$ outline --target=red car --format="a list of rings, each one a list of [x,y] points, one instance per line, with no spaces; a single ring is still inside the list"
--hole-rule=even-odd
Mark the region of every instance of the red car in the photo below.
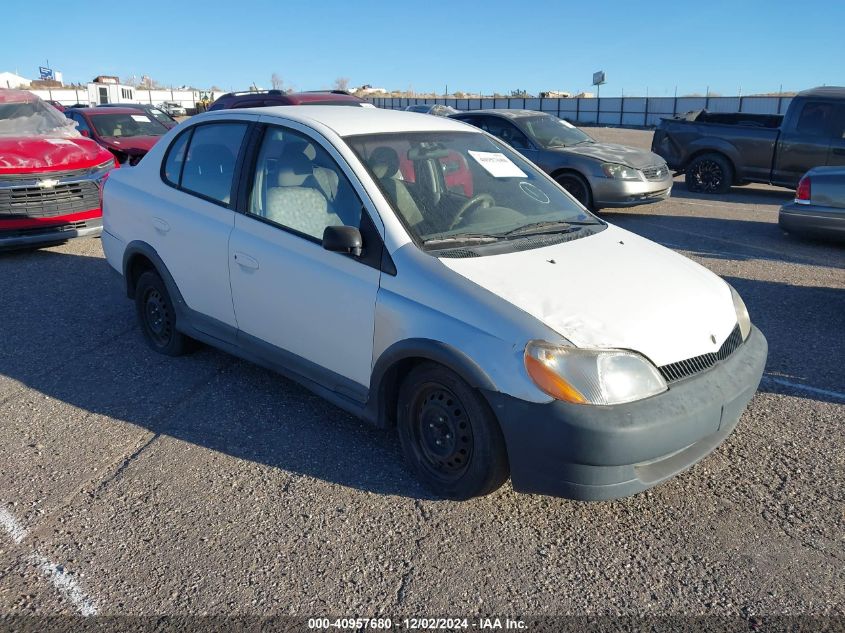
[[[169,129],[142,110],[129,107],[93,107],[81,109],[72,108],[65,111],[65,116],[77,123],[80,134],[93,139],[112,153],[119,164],[135,165]]]
[[[82,137],[61,113],[28,91],[0,89],[0,248],[13,248],[61,242],[74,237],[99,235],[102,229],[101,197],[103,183],[115,164],[112,155],[93,141]]]

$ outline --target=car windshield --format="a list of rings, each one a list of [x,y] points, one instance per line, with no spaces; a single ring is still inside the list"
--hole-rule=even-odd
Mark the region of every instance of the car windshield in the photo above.
[[[74,137],[80,136],[75,129],[74,124],[55,108],[33,95],[31,99],[28,98],[24,101],[0,102],[0,137],[31,136],[51,136]]]
[[[573,231],[586,226],[603,224],[584,209],[543,173],[519,155],[485,134],[470,132],[408,132],[347,137],[346,141],[366,166],[417,243],[427,249],[443,248],[464,241],[483,243],[514,239],[520,235]]]
[[[100,114],[92,115],[91,120],[93,126],[99,135],[105,137],[159,136],[168,132],[167,128],[157,121],[142,112],[129,114],[117,113]]]
[[[519,123],[529,136],[540,145],[545,148],[566,147],[579,144],[596,142],[590,136],[567,122],[552,116],[520,117]]]
[[[153,107],[146,109],[155,119],[163,123],[170,123],[174,121],[174,119],[160,109]]]

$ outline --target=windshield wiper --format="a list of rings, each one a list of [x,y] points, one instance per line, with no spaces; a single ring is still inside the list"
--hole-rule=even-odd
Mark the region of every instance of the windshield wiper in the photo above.
[[[501,236],[486,234],[460,234],[452,236],[439,238],[430,238],[422,241],[423,246],[439,246],[443,245],[454,246],[458,244],[485,244],[495,242],[502,238]]]
[[[566,221],[544,221],[527,224],[507,232],[501,235],[508,237],[527,235],[562,233],[571,232],[579,229],[584,226],[595,225],[595,222]]]

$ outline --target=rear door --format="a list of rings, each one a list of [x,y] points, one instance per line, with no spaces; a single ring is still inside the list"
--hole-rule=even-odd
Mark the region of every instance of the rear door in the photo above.
[[[772,179],[773,183],[794,187],[803,174],[811,168],[827,164],[833,131],[837,114],[837,105],[827,101],[808,99],[804,104],[799,106],[802,110],[786,121],[778,143]]]
[[[218,338],[234,341],[237,329],[229,281],[228,244],[235,220],[233,199],[250,121],[228,118],[216,122],[202,123],[188,128],[173,140],[166,152],[162,178],[168,186],[151,204],[153,211],[150,218],[154,247],[165,262],[188,307],[194,311],[195,327]]]

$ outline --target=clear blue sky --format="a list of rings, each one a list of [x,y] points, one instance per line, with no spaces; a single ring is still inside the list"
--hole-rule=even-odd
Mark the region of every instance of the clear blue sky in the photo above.
[[[425,91],[507,92],[519,88],[534,93],[543,90],[589,91],[593,71],[604,69],[608,80],[601,95],[667,95],[711,91],[723,94],[750,93],[800,89],[822,84],[845,86],[845,2],[838,0],[769,1],[733,0],[588,2],[489,0],[311,0],[179,0],[168,2],[3,0],[0,42],[0,71],[11,70],[33,79],[48,58],[52,68],[63,71],[65,80],[86,82],[98,74],[126,76],[147,74],[165,84],[244,89],[252,82],[269,88],[271,74],[277,72],[288,85],[300,90],[330,87],[337,77],[348,77],[352,86],[368,84],[389,89]]]

